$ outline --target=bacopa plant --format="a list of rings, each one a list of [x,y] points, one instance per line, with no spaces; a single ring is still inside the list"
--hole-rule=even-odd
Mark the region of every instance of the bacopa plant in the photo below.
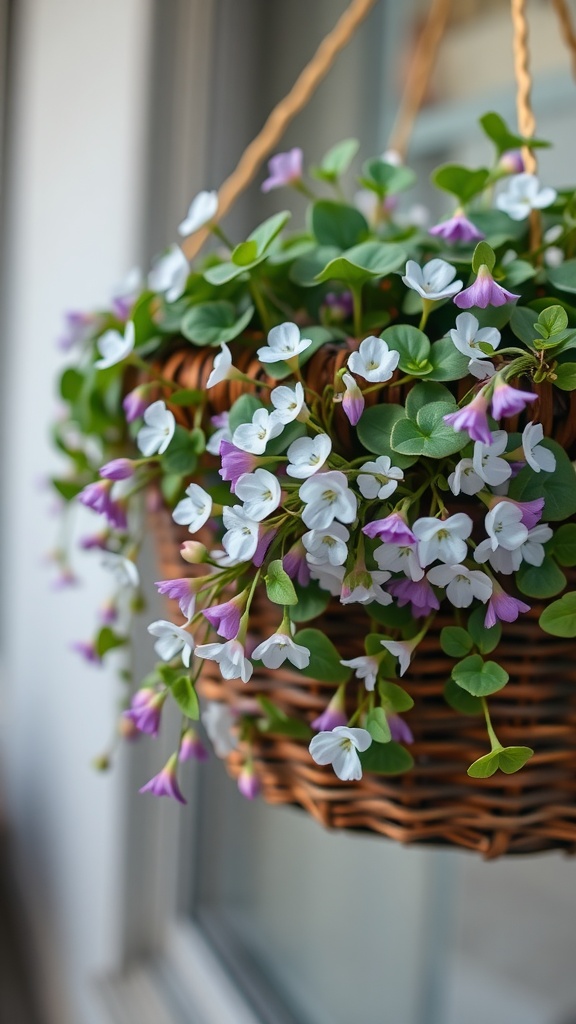
[[[180,761],[207,756],[195,723],[200,717],[218,756],[225,756],[240,742],[246,758],[238,786],[250,798],[259,791],[250,756],[250,739],[259,728],[303,739],[312,759],[351,783],[366,771],[411,770],[410,669],[438,612],[451,621],[440,632],[441,649],[454,661],[445,696],[455,709],[485,714],[486,754],[465,769],[476,778],[520,769],[533,753],[529,746],[502,747],[491,723],[488,700],[509,682],[498,653],[502,629],[539,603],[541,629],[558,637],[576,637],[576,591],[569,590],[565,568],[576,564],[576,477],[569,450],[554,437],[571,416],[570,392],[576,388],[576,257],[576,203],[573,189],[555,190],[524,171],[519,149],[547,144],[515,135],[494,112],[480,119],[495,159],[486,167],[441,166],[431,180],[453,200],[451,216],[428,229],[398,201],[416,177],[391,154],[365,162],[353,200],[345,199],[341,181],[359,148],[352,139],[335,146],[305,182],[301,150],[273,157],[263,191],[290,185],[310,197],[306,226],[288,235],[289,212],[273,215],[236,246],[217,225],[218,194],[199,193],[179,229],[185,235],[208,223],[221,247],[193,267],[175,244],[157,260],[144,284],[134,273],[104,311],[69,314],[65,346],[75,358],[61,376],[60,391],[68,412],[54,426],[54,437],[70,468],[53,484],[64,501],[80,501],[100,516],[98,532],[79,543],[97,550],[116,579],[116,593],[103,611],[103,625],[91,641],[76,645],[94,663],[126,641],[126,606],[139,606],[137,554],[146,526],[142,498],[163,503],[190,537],[181,547],[182,574],[155,584],[180,610],[148,626],[160,664],[143,682],[127,682],[121,732],[158,736],[165,702],[174,701],[183,715],[174,755],[143,790],[184,801],[177,776]],[[217,663],[223,680],[250,681],[255,663],[274,673],[287,668],[308,680],[334,680],[334,695],[320,717],[289,718],[275,703],[273,685],[242,711],[213,701],[201,707],[195,688],[206,660]],[[355,607],[366,653],[353,657],[313,622],[335,602]],[[198,379],[185,388],[165,368],[177,351],[198,352]],[[256,594],[274,609],[266,635],[253,611]],[[66,549],[58,551],[63,583],[74,577]]]

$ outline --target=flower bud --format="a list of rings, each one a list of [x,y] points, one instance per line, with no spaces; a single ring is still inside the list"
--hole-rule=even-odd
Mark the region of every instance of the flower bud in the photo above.
[[[205,545],[198,541],[185,541],[180,548],[180,553],[183,560],[190,564],[201,564],[209,561],[209,554]]]

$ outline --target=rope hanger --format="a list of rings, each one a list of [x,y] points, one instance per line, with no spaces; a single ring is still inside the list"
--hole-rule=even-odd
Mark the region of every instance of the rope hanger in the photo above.
[[[235,169],[219,188],[216,220],[220,221],[254,179],[264,162],[270,155],[294,118],[306,105],[342,50],[352,38],[378,0],[352,0],[332,30],[322,41],[312,58],[302,71],[287,96],[275,106],[261,130],[244,151]],[[430,8],[418,40],[388,147],[405,156],[415,120],[424,100],[439,48],[447,26],[452,0],[431,0]],[[529,64],[528,25],[525,0],[511,0],[511,12],[513,27],[513,56],[517,93],[516,99],[518,130],[527,139],[535,133],[535,119],[531,103],[531,77]],[[562,38],[570,50],[573,73],[576,79],[576,35],[565,0],[552,0],[552,5],[557,15]],[[188,260],[193,260],[211,233],[207,227],[202,227],[183,241],[182,248]],[[528,172],[535,173],[537,164],[534,152],[526,146],[523,151],[524,166]]]

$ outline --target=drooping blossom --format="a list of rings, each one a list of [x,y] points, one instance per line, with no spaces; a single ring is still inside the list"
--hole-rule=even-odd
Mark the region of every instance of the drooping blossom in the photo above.
[[[129,321],[126,325],[124,335],[116,330],[108,330],[97,340],[97,346],[102,358],[95,361],[94,366],[99,369],[109,368],[123,361],[132,352],[135,342],[135,327],[133,321]]]
[[[246,595],[244,591],[233,598],[223,603],[203,609],[202,613],[218,634],[228,641],[233,639],[239,634],[240,622],[246,603]]]
[[[371,539],[378,538],[384,542],[403,546],[416,543],[416,536],[407,524],[406,520],[402,514],[397,512],[393,512],[387,516],[367,524],[363,527],[362,532]]]
[[[118,586],[124,588],[137,588],[140,582],[138,569],[133,559],[119,553],[107,551],[102,556],[101,563],[104,568],[113,575],[115,581]]]
[[[263,363],[270,363],[288,360],[294,358],[303,352],[312,344],[312,340],[307,338],[301,338],[300,330],[297,324],[292,322],[285,322],[272,328],[268,334],[268,345],[261,348],[257,351],[257,357]]]
[[[147,398],[149,391],[149,385],[139,385],[125,396],[122,403],[126,421],[130,423],[143,416],[144,413],[149,403]]]
[[[189,577],[164,580],[155,582],[157,588],[159,593],[172,599],[178,600],[179,607],[187,622],[192,618],[195,609],[196,587],[194,579]]]
[[[253,414],[251,423],[240,424],[233,433],[232,441],[234,446],[246,452],[256,455],[262,455],[265,451],[268,441],[278,436],[283,431],[283,424],[276,419],[264,408],[259,408]]]
[[[261,784],[254,770],[253,764],[249,763],[245,763],[242,768],[238,776],[237,783],[239,792],[247,799],[251,800],[255,799],[261,793]]]
[[[178,760],[182,763],[190,760],[194,760],[202,762],[208,760],[209,755],[205,746],[202,742],[196,731],[193,727],[188,727],[182,735],[178,756]]]
[[[228,556],[236,563],[248,561],[254,556],[258,544],[259,534],[259,524],[250,518],[241,506],[225,506],[222,513],[223,522],[226,529],[222,542],[224,548]]]
[[[132,696],[130,708],[123,712],[124,717],[133,723],[139,731],[156,738],[159,732],[162,710],[169,690],[158,690],[152,687],[143,687]]]
[[[269,175],[261,185],[261,191],[266,193],[272,190],[299,182],[302,178],[303,168],[303,151],[297,146],[286,152],[276,154],[269,159],[268,166]]]
[[[362,779],[362,767],[357,751],[363,752],[372,744],[372,738],[367,730],[359,728],[351,728],[347,726],[337,726],[329,731],[323,731],[314,736],[309,745],[310,754],[316,763],[322,765],[332,764],[333,769],[338,778],[343,781],[356,781]]]
[[[422,517],[415,522],[413,527],[414,533],[418,541],[418,555],[420,563],[423,567],[427,566],[437,559],[447,564],[454,565],[465,559],[467,555],[467,546],[466,541],[472,531],[473,523],[471,518],[465,513],[457,513],[444,520],[440,520],[432,517]]]
[[[87,341],[95,331],[98,322],[98,318],[96,314],[76,311],[70,311],[65,314],[65,331],[58,340],[57,345],[61,350],[66,351]]]
[[[542,471],[550,473],[555,471],[556,466],[556,458],[553,452],[543,446],[541,442],[544,436],[543,427],[541,423],[536,423],[530,422],[525,427],[522,434],[522,445],[526,461],[530,467],[534,472],[538,472]]]
[[[370,604],[374,602],[380,605],[385,606],[391,603],[392,599],[388,591],[384,589],[383,584],[387,583],[390,578],[390,573],[386,571],[367,571],[362,561],[355,566],[344,578],[339,601],[344,605],[353,603]]]
[[[506,496],[506,501],[517,507],[521,512],[521,522],[529,531],[540,521],[545,503],[544,497],[537,498],[527,501],[517,501]]]
[[[277,528],[270,528],[261,523],[259,524],[257,545],[254,553],[252,557],[252,562],[256,567],[260,567],[263,563],[267,553],[268,549],[276,536],[277,532]]]
[[[148,276],[148,284],[153,291],[164,294],[166,301],[170,303],[174,302],[184,294],[190,270],[188,261],[180,246],[172,245],[154,264]]]
[[[236,372],[232,365],[232,356],[227,344],[223,342],[220,346],[220,351],[214,356],[212,368],[206,383],[206,389],[210,389],[216,385],[232,377]]]
[[[405,285],[414,290],[424,299],[430,301],[436,301],[455,296],[462,287],[462,280],[454,281],[457,269],[444,260],[435,258],[431,260],[422,267],[412,260],[407,261],[405,274],[402,278]]]
[[[163,769],[139,790],[140,793],[151,793],[156,796],[167,796],[172,798],[183,804],[187,803],[180,789],[177,777],[178,754],[174,753],[168,760]]]
[[[304,403],[304,390],[303,385],[297,381],[293,388],[285,385],[278,386],[271,391],[270,397],[274,410],[271,414],[271,418],[285,425],[297,419],[301,420],[309,418],[309,412]]]
[[[331,453],[332,441],[328,434],[320,433],[313,438],[305,437],[299,438],[288,447],[287,454],[289,462],[286,468],[287,475],[297,479],[307,479],[320,470]]]
[[[328,592],[335,597],[339,597],[341,592],[342,582],[345,574],[345,570],[344,566],[333,566],[328,563],[320,565],[312,563],[309,568],[311,578],[318,581],[320,587]]]
[[[493,487],[497,487],[509,480],[512,474],[512,468],[509,462],[500,457],[505,451],[508,441],[508,436],[505,430],[494,431],[491,444],[487,444],[477,441],[474,447],[472,462],[475,474],[485,483]]]
[[[489,628],[495,625],[497,621],[513,622],[517,619],[520,613],[525,613],[529,611],[531,607],[524,602],[506,593],[498,583],[494,581],[493,588],[493,592],[488,605],[484,622],[484,627]]]
[[[439,609],[440,605],[436,595],[426,578],[416,579],[400,579],[392,580],[388,585],[388,590],[396,599],[399,607],[403,607],[407,604],[411,604],[411,612],[414,618],[419,618],[427,616],[433,611]]]
[[[111,492],[114,482],[110,480],[100,480],[87,486],[78,494],[78,500],[84,505],[105,516],[108,522],[114,529],[122,531],[126,529],[127,524],[126,511],[126,503],[120,499],[116,500],[112,497]]]
[[[163,400],[158,400],[147,407],[143,415],[145,425],[140,428],[137,435],[137,445],[144,456],[149,457],[155,454],[163,454],[170,444],[174,435],[176,424],[175,418],[172,412],[168,410]]]
[[[236,716],[227,704],[216,702],[208,702],[201,716],[201,721],[213,745],[214,751],[219,758],[224,758],[238,746],[238,738],[234,728],[236,721]]]
[[[443,420],[457,432],[466,431],[472,440],[482,442],[488,445],[492,444],[492,436],[487,418],[488,406],[488,401],[484,393],[480,392],[471,402],[455,412],[443,416]]]
[[[354,521],[357,511],[357,499],[354,493],[349,489],[347,480],[344,474],[338,471],[326,471],[318,474],[306,480],[299,489],[299,495],[304,503],[304,508],[302,512],[302,520],[309,529],[327,529],[335,518],[342,523],[350,523]]]
[[[348,360],[348,369],[353,373],[372,383],[384,382],[390,379],[398,365],[400,353],[395,351],[390,351],[389,347],[385,340],[374,336],[370,336],[362,341],[357,351],[351,353]]]
[[[250,661],[246,658],[243,644],[238,639],[232,639],[222,643],[211,643],[197,646],[195,652],[196,656],[203,659],[214,660],[219,664],[220,671],[224,679],[232,679],[241,678],[244,683],[248,683],[253,671],[253,667]]]
[[[398,544],[386,542],[374,550],[374,557],[380,569],[403,573],[410,579],[416,581],[421,579],[424,575],[424,570],[420,564],[416,538],[413,534],[414,543],[408,544]]]
[[[185,629],[165,620],[157,620],[147,627],[148,632],[157,639],[154,645],[154,649],[160,659],[168,662],[180,654],[184,666],[189,667],[192,653],[194,649],[194,640],[190,633]]]
[[[350,538],[350,534],[347,528],[342,524],[334,521],[327,529],[314,529],[304,534],[301,539],[302,545],[306,549],[308,562],[318,564],[344,565],[348,556],[348,549],[347,544]]]
[[[81,656],[85,661],[91,664],[102,664],[102,659],[96,649],[95,644],[91,641],[73,641],[70,646],[70,649]]]
[[[414,736],[408,724],[399,714],[395,713],[388,715],[387,719],[390,730],[392,740],[399,743],[410,744],[414,743]]]
[[[375,686],[382,656],[374,656],[364,655],[352,659],[346,660],[341,659],[341,664],[346,667],[353,669],[356,678],[364,682],[365,687],[367,691],[373,691]],[[327,724],[321,727],[327,729]]]
[[[194,533],[201,529],[210,517],[213,505],[211,496],[198,484],[192,483],[185,490],[186,497],[179,501],[173,511],[172,518],[177,524],[188,526],[189,533]]]
[[[258,468],[252,473],[244,474],[238,478],[235,488],[235,494],[244,504],[244,511],[250,519],[260,522],[277,509],[281,501],[281,489],[279,481],[275,475],[264,469]]]
[[[427,572],[428,581],[435,586],[445,589],[448,600],[457,608],[469,607],[475,598],[484,603],[489,599],[492,592],[492,580],[484,573],[478,570],[471,570],[461,564],[447,564],[434,567]]]
[[[454,299],[455,304],[462,309],[468,309],[472,307],[485,308],[490,305],[497,307],[504,305],[509,302],[513,302],[520,298],[519,294],[512,293],[496,283],[488,267],[483,264],[479,268],[476,280],[473,284],[456,295]]]
[[[118,458],[111,461],[102,466],[99,472],[100,477],[112,480],[120,480],[127,479],[133,476],[136,468],[133,460],[126,458]]]
[[[296,541],[284,556],[282,561],[283,569],[291,579],[295,580],[302,586],[306,586],[310,579],[310,570],[307,561],[307,553],[301,541]]]
[[[275,669],[279,667],[287,660],[299,670],[305,669],[310,664],[310,651],[306,646],[297,644],[286,632],[279,631],[259,644],[252,653],[252,657],[256,660],[261,660],[268,669]]]
[[[346,725],[348,720],[345,710],[345,696],[344,687],[340,686],[335,692],[325,710],[311,722],[312,728],[318,731],[332,731],[335,727]],[[348,666],[351,663],[340,662]],[[367,684],[367,689],[370,689]]]
[[[498,420],[503,417],[513,416],[521,412],[531,403],[537,400],[538,396],[532,393],[522,391],[509,385],[497,378],[491,401],[491,412],[494,419]]]
[[[228,481],[231,485],[230,489],[234,494],[237,480],[244,474],[249,473],[256,469],[259,463],[258,457],[237,447],[231,441],[224,439],[220,443],[220,447],[219,451],[222,465],[220,470],[218,471],[223,481]]]
[[[178,229],[179,234],[183,236],[189,236],[211,220],[216,215],[218,207],[218,193],[215,191],[207,191],[205,190],[198,193],[192,201],[189,208],[185,219],[179,224]]]
[[[478,229],[465,215],[462,209],[458,208],[450,219],[439,223],[428,229],[429,234],[441,238],[448,244],[466,243],[477,242],[485,238],[485,234]]]
[[[215,430],[209,437],[206,443],[206,450],[211,454],[217,456],[220,454],[220,448],[222,441],[231,442],[232,435],[229,426],[229,412],[223,412],[210,417],[210,421]]]
[[[365,405],[365,400],[361,391],[357,383],[352,375],[348,373],[343,373],[342,380],[346,389],[341,399],[342,408],[351,425],[355,426],[361,418]]]
[[[419,635],[410,640],[397,641],[385,639],[379,641],[381,644],[392,656],[397,658],[400,671],[399,673],[402,677],[408,668],[419,641]]]
[[[374,461],[365,462],[361,467],[357,479],[357,484],[362,496],[369,500],[377,498],[384,500],[391,496],[397,488],[399,481],[403,480],[404,474],[402,470],[392,465],[391,459],[387,456],[380,456]]]
[[[541,187],[539,180],[534,174],[524,172],[513,176],[506,182],[506,188],[499,193],[496,199],[496,207],[506,213],[512,220],[519,221],[526,219],[532,210],[545,208],[553,204],[557,196],[556,190],[550,187]]]

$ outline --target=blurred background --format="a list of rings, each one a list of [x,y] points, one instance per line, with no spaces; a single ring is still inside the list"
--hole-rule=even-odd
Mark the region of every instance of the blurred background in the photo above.
[[[79,556],[74,565],[83,584],[56,592],[48,554],[62,539],[45,479],[59,467],[49,442],[49,422],[58,412],[54,381],[66,357],[57,346],[65,310],[98,308],[135,263],[143,267],[168,243],[197,191],[218,186],[346,5],[339,0],[0,0],[2,199],[1,294],[2,538],[0,679],[0,1024],[348,1024],[486,1024],[575,1024],[576,866],[556,853],[486,864],[461,851],[401,848],[371,835],[328,835],[300,812],[244,802],[218,762],[184,780],[190,805],[184,810],[136,793],[162,762],[162,750],[148,742],[119,752],[112,774],[94,773],[90,760],[107,747],[117,725],[118,693],[114,671],[87,666],[70,649],[72,642],[90,637],[95,609],[106,598],[106,580],[95,559]],[[509,0],[457,0],[409,154],[423,184],[406,199],[406,216],[420,216],[431,199],[425,176],[438,161],[487,158],[476,118],[492,108],[515,124]],[[308,165],[344,137],[358,136],[365,156],[384,151],[426,1],[381,0],[281,145],[302,145]],[[538,134],[556,144],[539,159],[543,182],[561,187],[574,179],[576,88],[550,0],[529,0]],[[288,201],[284,195],[262,196],[256,182],[225,222],[235,240]],[[153,606],[136,629],[135,671],[144,675],[153,658],[146,628]],[[77,535],[95,528],[92,513],[79,509],[72,527]],[[152,544],[144,576],[156,579]]]

